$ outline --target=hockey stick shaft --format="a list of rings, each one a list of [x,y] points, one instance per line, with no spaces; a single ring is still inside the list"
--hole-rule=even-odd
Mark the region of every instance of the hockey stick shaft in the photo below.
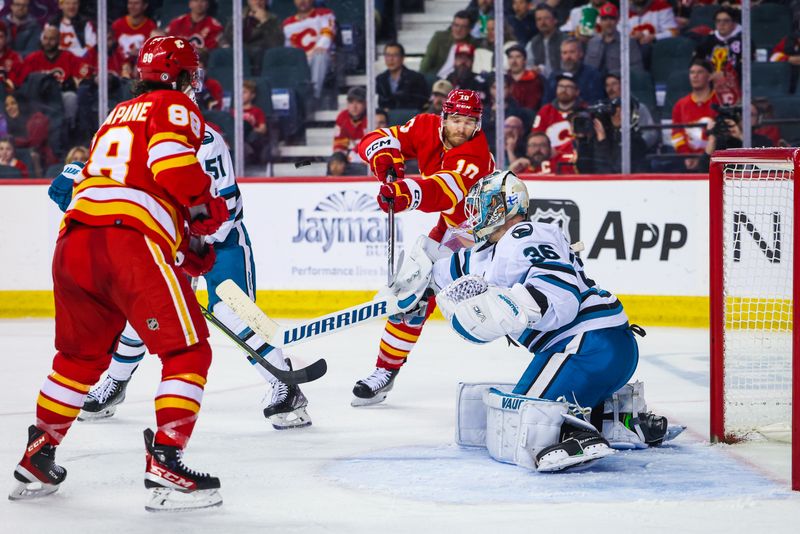
[[[242,320],[271,345],[282,348],[302,343],[357,326],[371,320],[385,317],[401,312],[396,296],[390,296],[379,298],[309,320],[295,326],[285,327],[271,319],[248,298],[234,282],[227,280],[217,286],[217,294]]]
[[[278,368],[273,365],[246,343],[205,307],[200,305],[201,310],[206,320],[215,326],[259,364],[272,374],[276,378],[285,384],[292,385],[310,382],[318,379],[325,375],[327,368],[327,364],[324,359],[320,359],[305,368],[294,370],[283,370]]]
[[[391,285],[394,278],[394,266],[395,238],[396,234],[395,229],[395,219],[394,204],[393,200],[389,200],[388,206],[387,237],[387,284]],[[386,183],[393,183],[396,179],[394,170],[390,169],[387,173]]]

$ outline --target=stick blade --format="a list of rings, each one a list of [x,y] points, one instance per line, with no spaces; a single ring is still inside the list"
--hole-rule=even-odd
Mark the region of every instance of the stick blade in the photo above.
[[[281,346],[276,344],[280,340],[279,335],[281,329],[280,325],[268,317],[239,287],[236,283],[229,279],[220,283],[217,287],[216,292],[220,299],[226,304],[251,328],[268,343],[275,346]]]

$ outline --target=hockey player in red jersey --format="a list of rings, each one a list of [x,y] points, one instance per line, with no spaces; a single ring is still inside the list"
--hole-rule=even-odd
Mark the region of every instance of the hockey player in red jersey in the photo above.
[[[358,148],[360,157],[368,163],[375,177],[383,183],[377,199],[382,210],[388,211],[389,202],[393,204],[395,212],[414,210],[440,213],[439,221],[429,234],[431,238],[439,242],[448,241],[453,229],[461,227],[465,221],[463,206],[464,198],[472,185],[494,170],[494,161],[481,128],[482,101],[475,91],[457,89],[450,92],[443,106],[441,115],[420,114],[408,121],[405,125],[379,129],[369,133],[361,141]],[[354,388],[353,407],[382,402],[393,386],[394,379],[420,335],[425,321],[436,306],[432,297],[419,313],[394,316],[387,322],[379,347],[376,368],[368,377],[357,382]],[[417,159],[421,176],[410,178],[404,177],[404,163],[405,159]],[[391,170],[398,180],[387,184],[387,176]]]
[[[186,38],[156,37],[145,42],[137,59],[141,80],[135,91],[139,96],[115,106],[95,135],[85,169],[75,180],[73,197],[62,222],[52,262],[56,316],[55,354],[52,370],[41,389],[36,406],[36,424],[29,427],[28,446],[13,475],[19,483],[9,498],[24,499],[54,493],[66,477],[66,469],[55,463],[55,451],[78,414],[88,391],[109,365],[114,348],[127,320],[139,332],[149,351],[162,359],[162,376],[155,400],[157,431],[145,430],[146,460],[145,486],[154,490],[148,509],[185,509],[220,505],[219,479],[187,468],[181,459],[196,422],[211,357],[207,327],[186,275],[196,276],[210,269],[215,259],[213,248],[204,244],[203,236],[212,234],[228,217],[228,207],[195,157],[205,129],[201,113],[187,94],[202,88],[202,73],[196,52]],[[173,490],[182,492],[176,501]]]

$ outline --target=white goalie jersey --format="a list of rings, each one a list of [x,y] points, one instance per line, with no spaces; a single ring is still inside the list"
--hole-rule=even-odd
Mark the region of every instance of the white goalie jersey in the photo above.
[[[596,283],[585,275],[582,261],[575,254],[558,226],[549,224],[525,221],[515,225],[496,243],[486,243],[471,249],[463,249],[433,264],[433,281],[439,289],[466,275],[481,275],[489,285],[508,288],[522,283],[541,310],[541,317],[516,339],[532,352],[545,350],[564,338],[588,331],[624,325],[628,320],[621,303],[613,294],[598,287]]]
[[[225,241],[232,228],[243,219],[243,203],[236,179],[230,154],[222,134],[211,125],[207,123],[202,143],[197,153],[197,158],[206,172],[214,181],[219,193],[226,201],[229,212],[229,218],[213,235],[205,237],[208,243],[221,243]]]

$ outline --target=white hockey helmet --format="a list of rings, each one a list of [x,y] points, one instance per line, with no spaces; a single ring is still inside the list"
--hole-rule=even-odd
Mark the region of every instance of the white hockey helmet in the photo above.
[[[512,171],[496,171],[477,182],[468,192],[465,202],[465,214],[467,218],[467,226],[471,228],[476,244],[486,240],[496,230],[504,225],[506,221],[517,215],[528,215],[529,197],[526,185]]]

